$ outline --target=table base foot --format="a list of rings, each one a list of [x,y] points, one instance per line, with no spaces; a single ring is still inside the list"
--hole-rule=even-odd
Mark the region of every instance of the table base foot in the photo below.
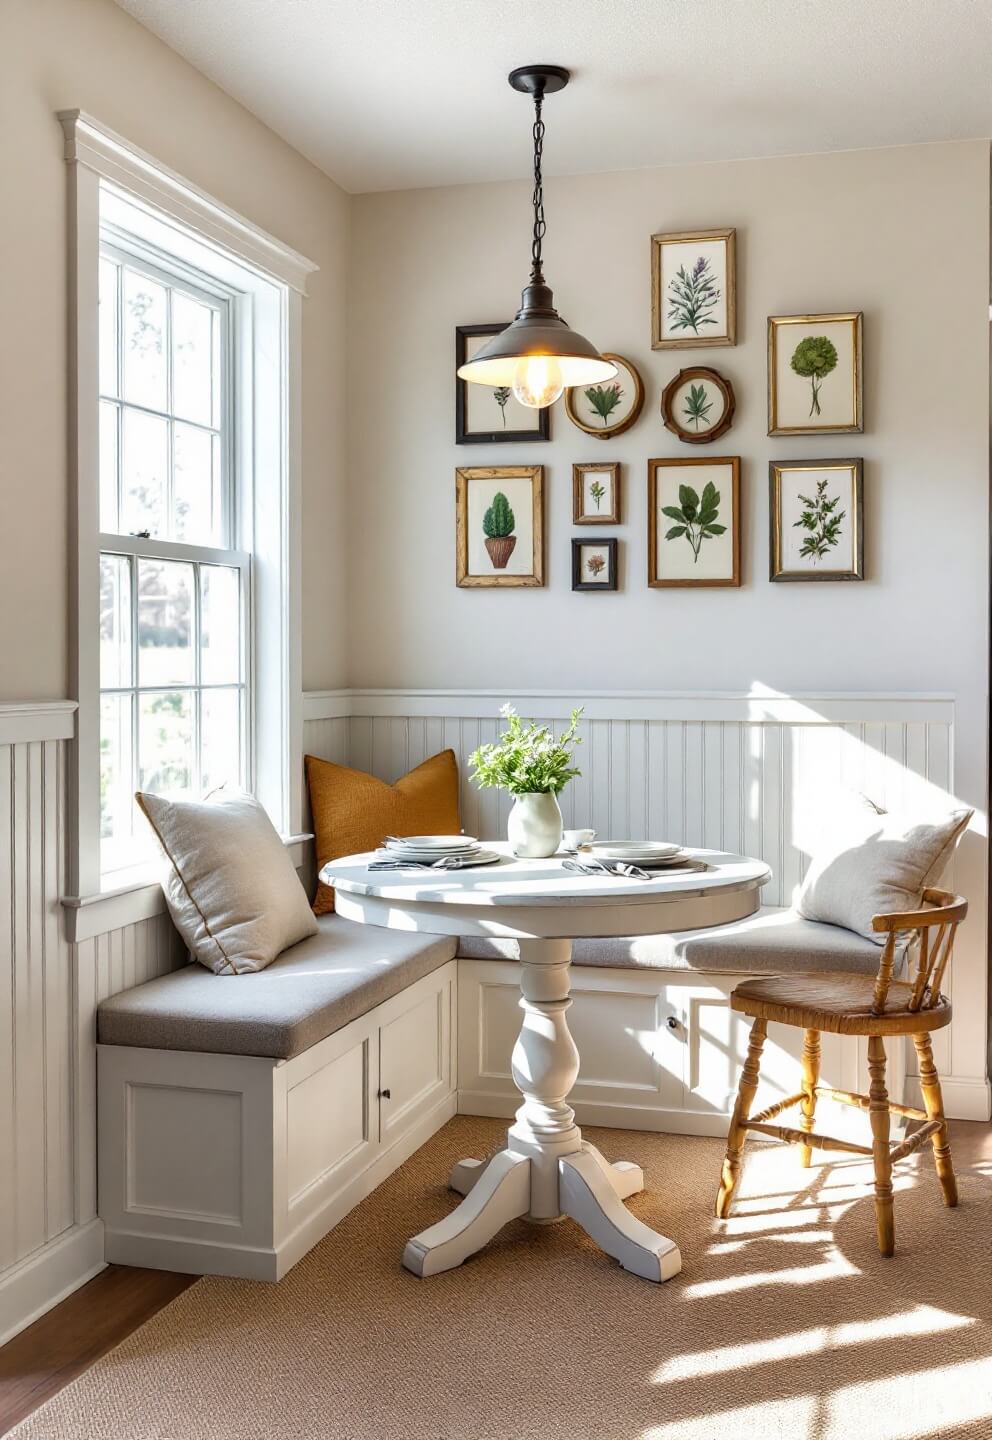
[[[476,1178],[465,1198],[447,1217],[408,1241],[403,1256],[404,1267],[424,1278],[456,1267],[487,1243],[509,1221],[526,1214],[530,1207],[530,1159],[503,1150],[486,1162],[478,1162],[485,1169]]]
[[[624,1268],[648,1280],[662,1283],[681,1271],[680,1251],[674,1242],[658,1234],[629,1213],[622,1204],[618,1184],[625,1185],[631,1177],[630,1172],[610,1165],[590,1147],[559,1161],[561,1203],[565,1213],[575,1220],[600,1247],[619,1261]],[[642,1180],[635,1188],[642,1188]]]
[[[557,1160],[559,1215],[532,1215],[532,1158],[504,1148],[486,1160],[465,1159],[453,1166],[449,1181],[451,1188],[465,1197],[449,1215],[408,1242],[403,1257],[404,1266],[422,1278],[455,1268],[484,1245],[511,1219],[526,1218],[537,1224],[552,1224],[570,1216],[607,1252],[633,1273],[659,1283],[680,1272],[681,1260],[677,1246],[633,1217],[621,1202],[644,1188],[642,1168],[628,1161],[609,1163],[595,1147],[583,1141],[580,1150]]]

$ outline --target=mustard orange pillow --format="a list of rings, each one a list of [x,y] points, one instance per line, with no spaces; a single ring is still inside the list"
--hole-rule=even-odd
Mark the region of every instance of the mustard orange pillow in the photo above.
[[[460,834],[458,766],[454,752],[449,749],[427,759],[391,786],[369,774],[306,755],[305,764],[314,827],[317,868],[344,855],[368,851],[379,846],[387,835]],[[334,893],[332,888],[319,882],[313,909],[317,916],[334,910]]]

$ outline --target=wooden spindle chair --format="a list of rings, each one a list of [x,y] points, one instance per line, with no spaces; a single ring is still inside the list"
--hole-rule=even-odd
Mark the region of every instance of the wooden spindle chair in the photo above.
[[[952,1208],[958,1201],[939,1080],[933,1061],[930,1034],[951,1022],[951,1004],[941,993],[958,926],[967,914],[967,900],[942,890],[924,890],[922,911],[875,915],[872,928],[886,936],[876,977],[837,974],[769,976],[743,982],[731,995],[731,1008],[754,1018],[731,1124],[716,1205],[717,1218],[728,1218],[741,1171],[742,1153],[748,1130],[799,1145],[801,1165],[809,1166],[813,1148],[870,1156],[874,1161],[876,1218],[879,1249],[885,1257],[894,1254],[892,1166],[931,1139],[944,1204]],[[803,1028],[802,1090],[750,1116],[759,1076],[760,1059],[769,1020]],[[819,1086],[820,1033],[867,1035],[870,1090],[868,1096]],[[890,1102],[886,1087],[885,1035],[913,1035],[925,1110]],[[871,1148],[816,1133],[813,1128],[817,1099],[821,1096],[868,1111],[872,1135]],[[918,940],[906,953],[919,952],[915,977],[900,982],[892,978],[900,937]],[[923,1123],[907,1139],[892,1145],[888,1136],[892,1113]],[[800,1107],[799,1129],[770,1122],[795,1105]]]

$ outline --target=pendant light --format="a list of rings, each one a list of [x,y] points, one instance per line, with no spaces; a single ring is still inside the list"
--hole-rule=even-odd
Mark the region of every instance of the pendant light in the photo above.
[[[534,97],[534,169],[532,263],[529,283],[522,292],[521,306],[513,322],[480,349],[473,359],[457,370],[460,379],[496,388],[510,385],[516,398],[527,407],[541,409],[553,404],[567,387],[597,384],[611,379],[618,374],[617,367],[603,358],[589,340],[571,330],[555,309],[551,288],[545,284],[542,265],[542,243],[546,228],[543,203],[542,155],[545,129],[542,113],[544,95],[562,90],[569,80],[569,70],[558,66],[536,65],[517,68],[507,77],[513,89]]]

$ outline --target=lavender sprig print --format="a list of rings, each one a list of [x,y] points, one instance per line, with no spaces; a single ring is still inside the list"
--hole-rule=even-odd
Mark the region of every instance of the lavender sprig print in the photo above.
[[[694,266],[687,271],[684,265],[680,266],[676,275],[668,284],[668,317],[672,331],[691,331],[698,335],[702,326],[718,324],[716,318],[710,313],[717,305],[721,297],[721,292],[707,256],[699,256]]]

